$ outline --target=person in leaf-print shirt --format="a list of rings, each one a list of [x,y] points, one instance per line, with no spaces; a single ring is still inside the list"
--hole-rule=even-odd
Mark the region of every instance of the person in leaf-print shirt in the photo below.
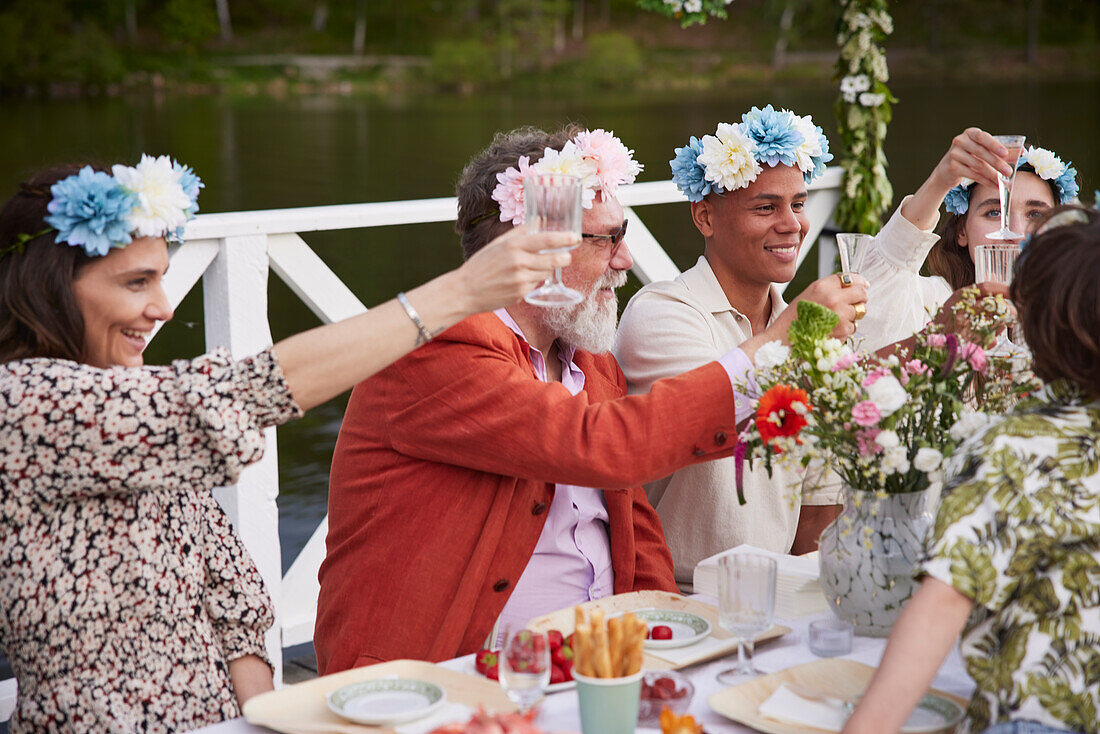
[[[199,180],[169,159],[144,158],[138,166],[103,169],[65,167],[36,173],[0,210],[0,650],[11,662],[19,687],[11,732],[168,732],[194,729],[238,715],[244,700],[273,686],[263,642],[273,614],[262,580],[210,490],[235,483],[241,471],[264,453],[264,428],[282,423],[351,387],[412,350],[421,339],[470,315],[513,303],[571,258],[567,254],[543,255],[538,251],[570,244],[568,236],[514,232],[500,238],[459,268],[409,292],[407,307],[393,300],[351,319],[290,337],[254,356],[234,361],[224,349],[162,367],[144,367],[142,350],[155,324],[173,316],[161,281],[170,261],[166,241],[194,210]]]
[[[988,417],[988,425],[964,444],[954,458],[919,572],[925,577],[894,627],[880,667],[843,732],[897,732],[930,683],[960,632],[960,651],[976,689],[968,706],[964,731],[993,733],[1100,732],[1100,339],[1100,214],[1076,206],[1055,209],[1024,249],[1010,291],[1033,356],[1033,369],[1047,384],[1007,416]]]

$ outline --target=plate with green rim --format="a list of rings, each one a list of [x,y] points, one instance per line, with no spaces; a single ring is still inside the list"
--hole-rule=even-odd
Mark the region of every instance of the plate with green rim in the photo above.
[[[685,647],[701,641],[710,635],[711,625],[706,619],[698,615],[685,611],[650,608],[635,610],[631,613],[648,624],[651,629],[656,626],[663,625],[669,627],[672,631],[672,638],[665,640],[645,639],[644,644],[647,649],[664,649]]]
[[[330,710],[340,716],[357,723],[374,726],[385,726],[421,718],[431,713],[443,704],[446,698],[444,690],[436,684],[421,680],[404,678],[382,678],[354,683],[337,689],[327,695],[327,703]]]

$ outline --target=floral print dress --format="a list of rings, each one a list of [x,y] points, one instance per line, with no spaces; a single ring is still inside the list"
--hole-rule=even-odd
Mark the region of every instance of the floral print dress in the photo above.
[[[1100,733],[1100,401],[1089,402],[1076,388],[1056,382],[963,446],[961,470],[943,494],[922,570],[973,599],[975,608],[965,627],[959,647],[967,670],[977,686],[967,712],[972,732],[1002,721],[1033,720],[1050,727],[1094,734]]]
[[[170,732],[196,728],[240,714],[228,672],[228,661],[253,653],[266,659],[263,637],[274,616],[261,578],[210,490],[234,483],[243,468],[263,456],[264,429],[302,414],[271,351],[238,362],[219,351],[165,367],[100,369],[68,361],[38,358],[0,365],[0,642],[20,684],[11,732]]]

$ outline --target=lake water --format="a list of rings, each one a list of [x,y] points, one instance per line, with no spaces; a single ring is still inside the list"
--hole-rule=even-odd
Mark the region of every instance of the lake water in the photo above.
[[[52,101],[3,99],[0,105],[0,197],[6,198],[28,171],[45,164],[68,161],[136,161],[141,152],[168,153],[193,166],[208,185],[200,200],[203,213],[448,196],[466,160],[489,142],[494,132],[526,124],[550,127],[568,120],[616,131],[646,167],[640,181],[667,179],[673,148],[736,118],[753,104],[784,106],[812,116],[834,138],[833,87],[787,85],[687,96],[608,93],[584,96],[397,97],[386,99],[354,97],[140,97]],[[886,151],[897,198],[917,188],[946,149],[951,137],[972,124],[996,133],[1019,133],[1073,161],[1084,179],[1082,194],[1089,202],[1100,181],[1100,81],[962,85],[900,84]],[[307,241],[369,307],[459,264],[457,239],[448,223],[305,235]],[[284,569],[324,515],[330,457],[347,396],[312,411],[302,420],[279,430]],[[203,351],[201,294],[196,288],[149,348],[148,362],[157,363]],[[683,204],[644,207],[645,222],[681,268],[691,266],[702,247]],[[316,324],[314,316],[273,276],[270,315],[275,340]]]

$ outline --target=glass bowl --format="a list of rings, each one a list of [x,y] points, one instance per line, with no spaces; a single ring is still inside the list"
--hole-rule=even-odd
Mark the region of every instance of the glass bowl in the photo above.
[[[648,671],[643,676],[639,702],[638,717],[639,725],[659,726],[659,717],[662,710],[668,708],[678,715],[686,714],[694,693],[694,686],[685,676],[677,672],[670,670],[666,671]]]

